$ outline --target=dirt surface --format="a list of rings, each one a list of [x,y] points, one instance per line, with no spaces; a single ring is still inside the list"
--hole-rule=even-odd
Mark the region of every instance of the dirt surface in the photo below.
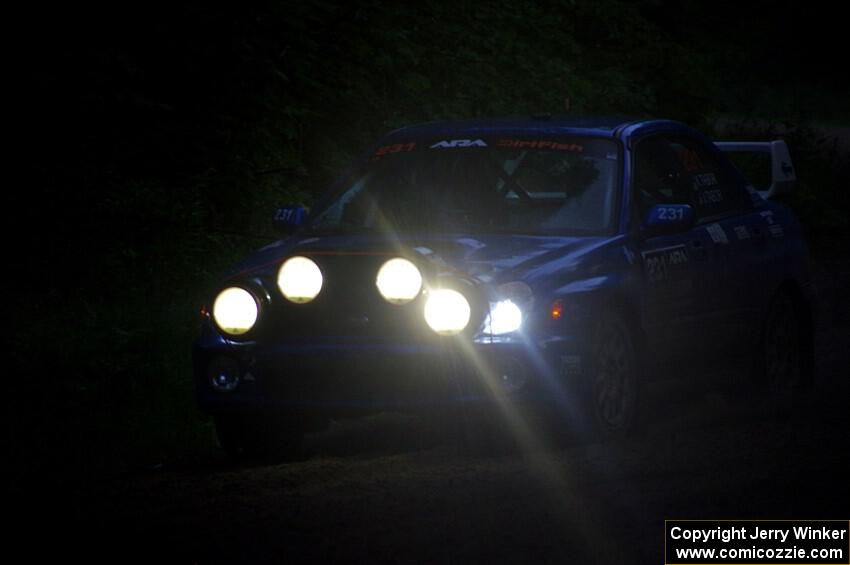
[[[328,431],[308,438],[308,458],[293,463],[269,465],[232,465],[219,453],[208,453],[181,468],[157,468],[119,477],[74,479],[61,493],[33,505],[36,535],[27,552],[31,557],[76,555],[118,562],[138,560],[181,563],[246,562],[457,562],[662,563],[664,518],[850,518],[850,414],[848,398],[850,267],[845,241],[825,243],[818,254],[816,275],[821,313],[817,336],[818,383],[810,393],[783,400],[765,399],[702,383],[664,383],[651,390],[648,421],[637,436],[617,442],[539,446],[525,440],[521,448],[483,455],[433,434],[414,417],[384,414],[362,421],[334,423]]]

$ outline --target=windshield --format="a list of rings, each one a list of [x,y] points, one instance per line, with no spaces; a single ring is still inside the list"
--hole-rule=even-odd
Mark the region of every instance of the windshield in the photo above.
[[[614,141],[594,138],[505,138],[457,139],[402,142],[377,148],[365,167],[313,218],[310,229],[324,231],[371,230],[390,230],[396,232],[515,232],[524,233],[607,232],[612,225],[616,201],[618,170],[618,151]]]

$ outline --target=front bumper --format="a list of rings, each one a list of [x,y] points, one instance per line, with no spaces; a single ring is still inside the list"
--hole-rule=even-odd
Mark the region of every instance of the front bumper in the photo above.
[[[195,345],[193,358],[197,398],[200,408],[209,413],[262,410],[358,413],[392,410],[418,410],[443,405],[487,404],[508,397],[514,400],[533,401],[557,399],[580,371],[581,345],[569,337],[558,336],[536,341],[520,338],[495,340],[441,339],[423,344],[406,344],[349,340],[330,340],[270,345],[230,342],[221,338],[201,340]],[[231,391],[222,391],[211,385],[210,364],[221,357],[235,360],[238,367],[238,385]]]

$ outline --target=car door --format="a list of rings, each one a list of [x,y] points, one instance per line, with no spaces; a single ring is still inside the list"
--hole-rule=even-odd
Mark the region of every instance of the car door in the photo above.
[[[706,338],[706,321],[712,312],[706,297],[718,280],[719,244],[716,230],[697,223],[691,228],[678,233],[639,237],[639,247],[643,279],[643,315],[647,340],[648,360],[653,368],[662,371],[669,367],[690,366],[708,355],[713,346]],[[694,156],[681,150],[681,144],[668,134],[654,134],[638,140],[634,146],[633,161],[632,189],[634,212],[641,223],[651,207],[658,204],[692,204],[694,166],[689,160]]]
[[[697,332],[693,345],[693,356],[705,368],[713,368],[735,358],[747,348],[753,299],[752,292],[763,273],[756,257],[765,250],[768,227],[764,225],[767,220],[753,208],[752,200],[739,175],[735,174],[719,152],[705,139],[685,134],[667,135],[665,140],[680,166],[678,179],[681,192],[678,199],[691,205],[694,210],[696,219],[690,238],[693,245],[701,245],[705,251],[705,258],[696,270],[698,302],[693,313]]]
[[[772,240],[783,235],[783,228],[770,211],[755,207],[753,198],[747,189],[745,179],[737,173],[722,154],[706,140],[684,137],[676,140],[684,149],[694,154],[694,170],[691,176],[692,188],[692,203],[700,225],[710,234],[717,248],[717,268],[711,290],[706,296],[706,304],[709,309],[707,320],[707,334],[718,354],[714,356],[715,361],[729,361],[748,351],[755,313],[760,310],[767,285],[761,284],[773,276],[770,268]]]

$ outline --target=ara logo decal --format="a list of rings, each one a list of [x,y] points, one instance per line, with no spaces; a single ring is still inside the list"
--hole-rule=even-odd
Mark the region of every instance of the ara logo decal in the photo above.
[[[487,147],[487,144],[481,139],[474,140],[464,139],[459,139],[455,140],[449,140],[441,141],[430,146],[431,149],[439,148],[478,147]]]

